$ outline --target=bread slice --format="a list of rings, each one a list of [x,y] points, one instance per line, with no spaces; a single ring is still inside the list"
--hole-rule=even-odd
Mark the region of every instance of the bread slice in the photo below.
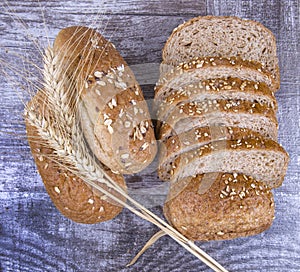
[[[168,90],[170,88],[177,90],[181,87],[191,84],[195,84],[202,80],[230,77],[241,78],[239,79],[258,82],[262,82],[268,85],[272,91],[275,91],[274,84],[272,76],[259,62],[247,61],[237,57],[226,58],[224,57],[197,57],[186,63],[183,63],[170,70],[169,74],[161,75],[155,89],[155,98],[157,99],[165,94]]]
[[[161,165],[162,163],[170,161],[179,155],[185,153],[205,145],[209,144],[214,141],[229,140],[245,140],[253,138],[263,140],[264,137],[259,133],[249,129],[236,127],[216,126],[207,126],[203,127],[193,128],[180,134],[177,134],[165,139],[160,144],[160,152],[159,156]]]
[[[289,159],[287,152],[277,142],[267,139],[251,138],[253,139],[242,139],[226,141],[216,141],[179,155],[173,158],[169,161],[165,161],[158,166],[159,177],[163,180],[177,181],[186,177],[209,172],[238,172],[253,176],[253,178],[263,181],[268,186],[272,188],[279,187],[282,183],[286,172]]]
[[[260,104],[265,104],[277,111],[277,102],[274,94],[267,85],[263,83],[238,79],[240,78],[221,78],[199,81],[199,83],[189,85],[182,87],[178,90],[170,88],[165,95],[156,100],[158,110],[157,111],[157,120],[165,120],[167,116],[174,107],[180,103],[184,102],[199,101],[210,99],[211,100],[219,99],[230,100],[236,99],[245,100],[252,102],[257,102]]]
[[[184,187],[178,190],[178,184],[172,185],[169,194],[169,198],[164,206],[164,214],[169,223],[189,239],[205,241],[210,240],[221,240],[237,238],[257,234],[269,228],[273,222],[274,216],[274,201],[272,192],[264,183],[249,176],[235,173],[207,173],[192,177],[188,177],[178,183],[185,183]]]
[[[279,89],[280,79],[277,54],[276,49],[276,41],[272,32],[260,23],[250,20],[244,20],[236,17],[212,16],[202,16],[192,19],[174,29],[173,33],[169,37],[163,49],[163,61],[167,64],[175,66],[183,62],[187,62],[193,57],[230,57],[237,56],[243,59],[261,62],[272,74],[275,82],[274,86],[274,90]]]
[[[234,127],[246,128],[260,133],[264,136],[277,141],[277,131],[278,123],[273,109],[265,105],[262,105],[256,102],[252,102],[240,100],[205,100],[200,102],[192,102],[179,104],[169,115],[161,127],[159,138],[163,139],[173,135],[182,133],[191,129],[194,127],[215,126],[220,125],[231,127],[236,126]]]

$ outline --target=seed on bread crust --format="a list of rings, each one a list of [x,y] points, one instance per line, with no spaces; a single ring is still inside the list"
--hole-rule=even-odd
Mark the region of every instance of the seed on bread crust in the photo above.
[[[204,191],[199,193],[199,189],[207,174],[196,175],[195,177],[189,177],[181,182],[187,186],[177,185],[183,188],[177,192],[177,186],[171,186],[167,201],[164,206],[164,213],[168,221],[188,238],[194,240],[217,240],[232,239],[237,237],[257,234],[268,228],[272,223],[274,216],[274,203],[273,196],[269,187],[265,186],[262,182],[249,177],[249,179],[244,179],[244,175],[239,173],[234,180],[233,173],[208,173],[209,181],[211,185]],[[255,183],[258,190],[254,189],[249,185]],[[228,193],[226,190],[227,186],[231,186],[227,189]],[[243,208],[243,213],[239,212]]]
[[[67,75],[74,80],[74,84],[80,95],[80,101],[79,105],[82,118],[80,120],[84,135],[87,141],[97,158],[115,172],[130,174],[138,172],[145,168],[147,164],[143,163],[148,159],[148,164],[153,160],[156,152],[156,145],[149,145],[151,152],[145,151],[141,151],[139,155],[135,150],[139,148],[142,143],[136,143],[130,136],[130,131],[132,127],[128,122],[133,123],[134,119],[138,124],[142,120],[151,120],[149,111],[142,92],[138,84],[132,71],[113,44],[107,40],[99,33],[92,29],[85,27],[69,27],[60,31],[54,43],[54,50],[62,60]],[[135,132],[134,138],[146,142],[151,143],[154,138],[154,132],[151,126],[146,132],[144,128],[139,131]],[[128,148],[128,154],[130,154],[131,166],[127,165],[126,169],[119,161],[121,160],[116,143],[122,144],[124,149]],[[108,118],[113,121],[107,121]],[[134,110],[131,105],[135,106]]]

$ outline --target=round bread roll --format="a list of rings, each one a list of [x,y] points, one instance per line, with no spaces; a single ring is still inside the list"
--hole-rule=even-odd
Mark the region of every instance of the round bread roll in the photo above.
[[[231,173],[208,173],[186,178],[171,186],[168,199],[164,206],[164,213],[169,223],[189,239],[194,240],[222,240],[258,234],[270,227],[274,218],[274,204],[273,195],[270,189],[263,183],[243,174]]]
[[[116,173],[130,174],[139,172],[151,163],[155,156],[157,151],[156,141],[150,116],[145,99],[133,73],[114,45],[94,30],[86,27],[74,26],[61,30],[55,40],[54,50],[62,71],[65,71],[75,84],[79,99],[78,106],[84,135],[92,151],[99,160]]]
[[[54,150],[48,147],[48,143],[38,133],[37,128],[33,126],[27,118],[25,118],[28,141],[39,173],[41,176],[46,189],[55,206],[63,215],[72,220],[79,223],[92,224],[109,220],[115,217],[122,211],[122,207],[110,201],[103,195],[91,189],[84,181],[74,174],[68,169],[68,165],[63,165],[55,159],[56,157]],[[26,107],[33,109],[36,114],[48,114],[44,111],[46,110],[45,101],[41,93],[37,93],[37,94]],[[110,177],[123,188],[126,189],[124,178],[120,175],[114,174],[110,170],[105,168],[105,170]]]

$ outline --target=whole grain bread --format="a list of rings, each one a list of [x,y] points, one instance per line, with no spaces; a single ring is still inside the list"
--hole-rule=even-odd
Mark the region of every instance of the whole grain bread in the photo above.
[[[159,80],[156,85],[155,92],[155,98],[157,99],[162,95],[170,88],[178,90],[180,87],[191,84],[196,84],[201,80],[229,77],[233,77],[256,82],[262,82],[268,85],[272,91],[275,91],[274,84],[274,80],[271,73],[261,65],[261,63],[252,61],[244,60],[238,57],[232,57],[228,58],[222,57],[196,57],[188,62],[180,64],[170,70],[170,72],[165,75],[161,73]]]
[[[193,240],[222,240],[257,234],[269,228],[274,218],[274,202],[271,189],[280,186],[285,176],[289,159],[288,154],[277,142],[278,124],[276,116],[277,103],[273,93],[279,89],[280,79],[275,39],[272,32],[259,23],[234,17],[214,16],[203,16],[192,19],[175,29],[167,41],[163,50],[163,61],[160,67],[160,77],[155,89],[155,98],[158,123],[158,135],[161,141],[158,172],[160,179],[171,182],[168,198],[164,206],[164,213],[167,220],[185,236]]]
[[[175,66],[181,63],[188,62],[191,58],[200,56],[203,57],[230,57],[237,56],[243,59],[260,62],[272,73],[274,80],[274,90],[279,89],[280,81],[277,52],[276,51],[276,40],[274,34],[268,29],[260,23],[255,21],[243,19],[231,16],[226,17],[222,16],[201,16],[192,19],[175,28],[165,44],[163,51],[163,60],[166,64]]]
[[[79,99],[82,113],[81,123],[86,139],[98,159],[115,172],[128,174],[139,172],[152,162],[156,153],[156,142],[149,112],[141,90],[130,68],[111,42],[107,41],[104,37],[92,29],[78,26],[66,28],[60,31],[55,40],[54,49],[62,68],[75,83]]]
[[[66,162],[62,162],[58,160],[53,149],[49,148],[49,143],[40,136],[36,128],[26,118],[26,131],[32,154],[46,189],[51,199],[56,207],[63,215],[72,220],[79,223],[92,224],[109,220],[117,216],[122,211],[122,207],[113,202],[108,200],[105,196],[89,187],[82,179],[74,174],[70,169],[72,169]],[[47,102],[41,93],[37,93],[37,95],[29,102],[28,107],[32,108],[38,114],[49,114],[47,107]],[[112,173],[109,169],[102,166],[106,173],[118,184],[126,190],[126,185],[123,176]],[[125,198],[118,196],[123,200]]]
[[[161,164],[167,161],[171,161],[175,157],[179,155],[195,149],[205,145],[209,144],[214,141],[229,140],[245,140],[253,138],[259,139],[263,140],[265,138],[260,133],[255,131],[244,128],[235,127],[217,126],[207,126],[203,127],[193,128],[189,130],[179,134],[174,135],[161,141],[160,145],[159,154],[159,160]]]
[[[169,223],[189,239],[205,241],[210,240],[222,240],[258,234],[271,226],[274,218],[274,201],[272,192],[264,183],[249,176],[235,173],[207,173],[191,177],[187,177],[183,182],[187,184],[179,191],[175,188],[178,184],[171,185],[168,201],[164,204],[164,214]]]
[[[276,114],[272,108],[266,105],[254,102],[239,100],[204,100],[200,102],[179,103],[169,114],[166,120],[161,120],[164,122],[161,127],[159,137],[163,139],[173,135],[179,134],[189,130],[194,127],[213,126],[219,125],[231,127],[235,126],[242,128],[246,128],[260,133],[264,136],[277,141],[278,124]]]
[[[288,166],[289,158],[287,153],[282,146],[276,142],[269,139],[251,138],[253,139],[246,139],[216,141],[173,157],[171,160],[161,162],[158,169],[158,174],[162,180],[178,181],[186,177],[209,172],[237,172],[252,176],[256,179],[261,181],[271,188],[279,187],[282,183]]]
[[[165,120],[170,113],[172,109],[180,103],[185,102],[222,99],[225,100],[237,100],[235,99],[246,100],[252,102],[257,102],[260,104],[265,104],[277,111],[277,102],[274,94],[266,84],[258,82],[243,80],[237,78],[233,78],[219,78],[200,81],[195,84],[190,84],[179,89],[180,90],[169,89],[161,99],[156,99],[157,109],[157,120]]]

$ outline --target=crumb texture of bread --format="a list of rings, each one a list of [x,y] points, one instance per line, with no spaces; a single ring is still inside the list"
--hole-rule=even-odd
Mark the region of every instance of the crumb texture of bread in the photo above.
[[[162,141],[160,145],[160,151],[159,155],[160,161],[160,165],[167,161],[169,161],[173,158],[179,155],[195,149],[208,144],[215,141],[234,140],[241,140],[247,141],[248,139],[252,139],[263,140],[264,138],[260,133],[255,131],[244,128],[214,125],[209,126],[193,128],[190,130],[184,132],[167,138]]]
[[[263,82],[269,86],[273,92],[277,90],[274,86],[274,79],[269,71],[265,69],[261,63],[252,61],[245,60],[240,57],[232,57],[228,58],[220,57],[206,57],[202,58],[198,57],[187,63],[183,63],[175,67],[161,63],[161,69],[168,71],[166,74],[161,74],[156,86],[155,94],[157,98],[168,88],[179,88],[183,86],[188,82],[188,84],[196,83],[200,80],[215,79],[225,77],[233,77],[245,80]]]
[[[196,102],[206,100],[211,100],[211,103],[218,99],[235,100],[239,99],[251,102],[257,102],[260,104],[265,104],[275,110],[276,112],[278,107],[276,99],[273,92],[271,90],[267,85],[261,82],[250,81],[248,80],[243,80],[239,78],[219,78],[206,80],[202,80],[195,84],[189,84],[179,88],[179,89],[168,88],[160,97],[156,99],[157,115],[158,120],[165,120],[173,108],[183,102]]]
[[[160,127],[159,137],[163,138],[182,133],[196,127],[215,126],[216,124],[229,126],[230,127],[235,126],[250,129],[258,132],[268,138],[275,140],[277,140],[278,126],[278,122],[276,116],[276,114],[273,109],[266,105],[254,102],[238,100],[218,100],[207,100],[184,103],[183,102],[171,111],[167,119],[161,121],[165,122]]]
[[[266,139],[259,139],[249,138],[227,141],[216,141],[173,157],[166,161],[160,163],[159,170],[159,176],[164,180],[178,181],[183,178],[201,173],[212,172],[238,172],[253,176],[253,177],[266,183],[270,188],[279,187],[282,183],[287,170],[289,159],[287,152],[277,142]]]
[[[175,65],[175,66],[183,62],[188,62],[193,56],[212,57],[228,57],[239,56],[244,59],[256,61],[261,63],[271,72],[276,83],[274,86],[275,89],[279,89],[280,81],[275,35],[268,29],[260,23],[250,20],[244,20],[240,18],[231,16],[201,16],[192,19],[177,27],[170,36],[165,45],[163,52],[163,59],[165,63]]]

